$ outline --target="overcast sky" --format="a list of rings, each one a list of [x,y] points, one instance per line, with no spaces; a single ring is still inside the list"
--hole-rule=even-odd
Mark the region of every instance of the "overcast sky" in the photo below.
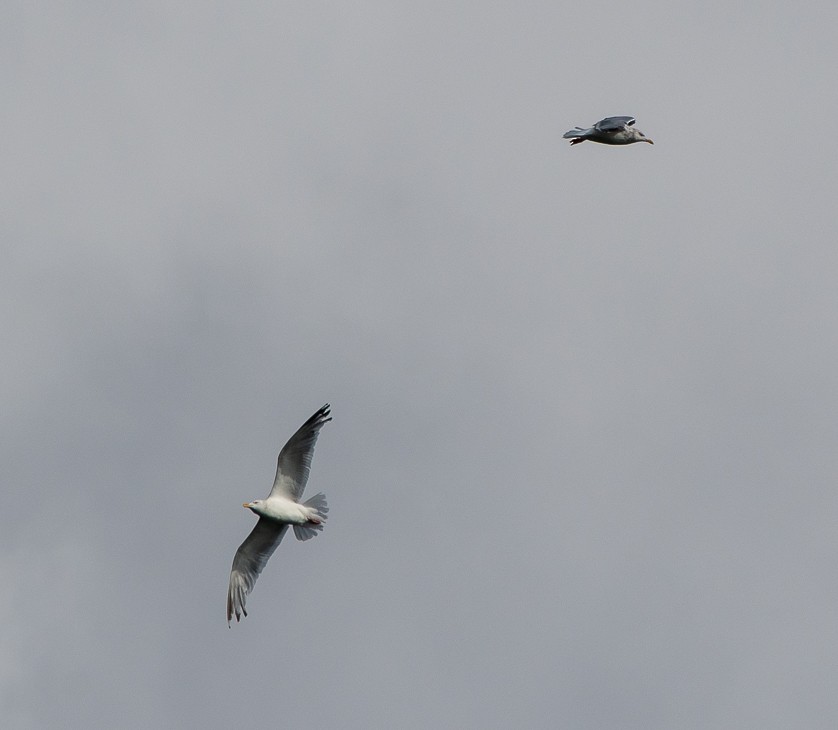
[[[4,3],[0,15],[0,287],[2,506],[0,513],[0,721],[7,728],[571,728],[575,729],[834,728],[838,714],[835,680],[838,543],[838,293],[835,2],[745,2],[446,2],[148,2]],[[269,493],[279,447],[325,401],[335,417],[321,432],[307,494],[325,491],[332,511],[325,532],[305,544],[287,536],[255,587],[244,622],[227,629],[225,595],[232,556],[256,520],[240,503]],[[609,115],[631,115],[656,145],[569,147],[561,133]]]

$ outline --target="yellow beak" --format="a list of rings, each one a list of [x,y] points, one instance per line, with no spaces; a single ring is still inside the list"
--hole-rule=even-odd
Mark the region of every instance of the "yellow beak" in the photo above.
[[[242,507],[243,506],[245,508],[250,508],[250,503],[243,503]]]

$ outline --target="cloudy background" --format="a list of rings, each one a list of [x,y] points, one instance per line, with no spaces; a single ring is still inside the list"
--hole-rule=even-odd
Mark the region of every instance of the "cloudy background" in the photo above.
[[[588,13],[579,2],[448,2],[269,3],[5,3],[0,14],[0,247],[2,509],[0,513],[0,718],[4,727],[657,728],[832,728],[836,727],[838,390],[837,200],[835,3],[609,2]],[[268,493],[279,447],[326,400],[335,418],[320,435],[309,491],[326,491],[332,518],[316,541],[283,543],[250,596],[248,619],[228,630],[223,605],[232,555],[255,521],[240,504]],[[568,147],[561,133],[611,114],[632,114],[656,145]]]

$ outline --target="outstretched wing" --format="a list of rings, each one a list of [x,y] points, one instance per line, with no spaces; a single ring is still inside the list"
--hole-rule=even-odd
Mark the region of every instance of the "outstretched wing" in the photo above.
[[[227,617],[229,626],[234,614],[238,623],[241,615],[248,616],[245,609],[246,597],[252,590],[257,578],[282,539],[289,526],[261,517],[254,528],[238,549],[233,560],[227,596]]]
[[[636,120],[634,117],[628,116],[618,116],[606,118],[598,122],[595,126],[595,130],[602,132],[614,132],[625,128],[634,124]]]
[[[298,430],[288,441],[282,449],[279,455],[275,480],[270,496],[278,495],[299,501],[305,488],[309,475],[315,446],[321,427],[331,420],[329,404],[325,404],[301,426]]]

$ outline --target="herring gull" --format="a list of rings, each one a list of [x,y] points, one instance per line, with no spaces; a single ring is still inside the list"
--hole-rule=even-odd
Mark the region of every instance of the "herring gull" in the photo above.
[[[237,551],[233,561],[227,596],[228,627],[234,614],[238,623],[242,614],[248,616],[245,607],[246,597],[252,590],[257,578],[291,525],[298,540],[308,540],[322,530],[329,509],[325,497],[321,492],[304,502],[299,503],[309,476],[315,445],[321,428],[330,420],[330,407],[327,403],[308,419],[288,441],[279,453],[276,475],[270,495],[265,499],[242,504],[259,516],[258,522]]]
[[[635,123],[635,118],[628,116],[617,116],[603,119],[591,127],[586,129],[578,127],[565,133],[562,138],[571,139],[570,145],[578,144],[586,140],[611,145],[625,145],[637,142],[646,142],[650,144],[654,144],[652,140],[648,138],[639,130],[633,127]]]

